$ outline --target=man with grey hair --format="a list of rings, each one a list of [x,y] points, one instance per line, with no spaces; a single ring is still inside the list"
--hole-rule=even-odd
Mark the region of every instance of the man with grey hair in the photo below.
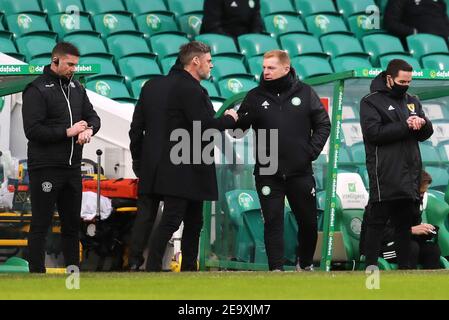
[[[200,124],[201,134],[208,129],[216,129],[221,131],[234,126],[238,116],[234,110],[227,110],[222,118],[214,118],[214,110],[206,90],[200,85],[200,81],[209,78],[212,66],[212,60],[209,47],[201,42],[193,41],[180,47],[179,59],[183,67],[182,71],[173,76],[167,103],[166,134],[164,138],[162,157],[157,169],[154,187],[156,193],[164,196],[164,211],[160,223],[155,231],[150,247],[147,266],[147,271],[162,271],[162,260],[167,242],[183,221],[184,227],[181,245],[182,255],[181,271],[194,271],[198,268],[196,263],[199,237],[202,226],[202,209],[204,200],[216,200],[218,196],[216,176],[214,162],[210,163],[202,157],[206,142],[200,141],[194,136],[195,128]],[[187,155],[187,160],[179,163],[176,158],[173,151],[180,141],[173,141],[178,132],[183,132],[189,137],[187,151],[181,150],[183,160]]]

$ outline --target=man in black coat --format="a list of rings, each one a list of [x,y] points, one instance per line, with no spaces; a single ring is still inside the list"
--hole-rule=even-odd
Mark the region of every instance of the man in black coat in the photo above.
[[[134,223],[131,237],[129,266],[131,271],[137,271],[144,261],[143,252],[148,242],[158,212],[159,204],[162,199],[160,195],[155,194],[154,189],[154,181],[158,164],[160,162],[166,129],[167,99],[173,82],[172,79],[175,74],[182,72],[183,68],[180,64],[178,60],[172,68],[167,76],[159,77],[149,80],[143,87],[137,104],[134,111],[129,133],[130,139],[130,149],[133,161],[133,170],[135,174],[139,179],[138,196],[138,211]]]
[[[30,272],[45,273],[45,248],[46,236],[51,223],[56,205],[62,226],[62,249],[66,266],[79,266],[79,235],[82,192],[81,175],[81,162],[83,145],[90,142],[91,138],[100,128],[100,119],[89,100],[86,91],[78,81],[72,80],[80,55],[78,49],[70,43],[62,42],[56,45],[52,52],[52,63],[44,68],[44,73],[27,86],[23,93],[23,106],[22,111],[24,131],[28,140],[28,166],[30,178],[30,187],[32,211],[32,218],[28,241]]]
[[[384,24],[386,29],[391,33],[403,39],[404,40],[407,36],[419,33],[427,33],[442,36],[447,41],[449,34],[449,20],[447,14],[445,0],[389,0],[384,15]]]
[[[200,42],[193,41],[182,46],[178,57],[184,69],[171,78],[171,88],[168,94],[166,117],[166,128],[161,159],[157,165],[154,183],[154,192],[164,196],[164,212],[160,222],[154,233],[150,247],[147,267],[147,271],[161,271],[162,265],[162,260],[167,242],[183,221],[184,225],[181,247],[182,255],[181,271],[194,271],[197,267],[198,244],[200,232],[202,227],[202,209],[204,200],[216,200],[218,196],[216,174],[213,159],[213,151],[208,153],[209,158],[203,156],[206,147],[210,145],[202,135],[205,130],[210,129],[224,130],[233,127],[238,115],[232,110],[227,110],[222,118],[214,118],[214,110],[206,90],[200,85],[200,81],[210,77],[210,71],[213,66],[211,61],[210,48],[206,45]]]
[[[236,127],[245,130],[251,126],[255,131],[257,146],[257,154],[254,172],[257,190],[261,205],[264,219],[264,237],[270,270],[283,270],[284,258],[283,228],[284,224],[284,199],[287,198],[300,228],[298,232],[297,270],[313,270],[313,259],[317,238],[317,216],[315,192],[315,182],[311,163],[319,156],[329,136],[331,124],[328,115],[314,89],[298,80],[295,71],[290,65],[290,59],[286,51],[274,50],[264,54],[263,73],[260,85],[248,93],[238,111],[239,118]],[[277,162],[277,166],[262,160],[261,149],[267,156]],[[260,140],[264,131],[271,138],[265,144]],[[277,134],[277,138],[268,133],[267,130]]]
[[[260,14],[260,0],[205,0],[204,5],[204,14],[200,33],[218,33],[236,38],[242,34],[253,33],[261,33],[263,30],[262,22]]]
[[[425,116],[420,102],[417,98],[406,93],[412,80],[412,67],[405,61],[398,59],[394,59],[389,64],[386,71],[381,73],[371,82],[371,92],[361,100],[360,113],[360,118],[366,154],[366,164],[369,176],[370,192],[371,217],[366,227],[366,265],[377,265],[377,258],[379,254],[382,232],[389,218],[395,229],[398,265],[403,269],[409,268],[409,260],[411,240],[412,214],[418,210],[420,198],[420,182],[422,163],[418,142],[425,141],[433,134],[433,128],[429,119]]]

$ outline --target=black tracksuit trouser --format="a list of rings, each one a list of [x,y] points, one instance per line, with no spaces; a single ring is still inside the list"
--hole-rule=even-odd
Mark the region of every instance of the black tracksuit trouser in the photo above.
[[[175,231],[180,227],[181,222],[184,222],[184,226],[181,243],[182,258],[181,267],[181,271],[197,271],[197,262],[199,239],[203,223],[203,201],[196,201],[174,197],[166,196],[164,199],[164,207],[161,219],[152,236],[152,240],[150,244],[146,270],[149,271],[157,272],[162,270],[162,261],[165,251],[167,243],[170,239]]]
[[[381,243],[383,235],[383,231],[389,218],[395,230],[395,237],[394,241],[397,249],[396,252],[399,269],[410,269],[411,229],[413,223],[413,219],[419,212],[419,201],[411,199],[396,200],[377,202],[372,203],[369,218],[366,224],[365,249],[366,259],[366,266],[377,265],[377,262],[381,248]]]
[[[266,250],[268,258],[269,269],[272,270],[278,269],[283,270],[284,260],[284,210],[285,198],[286,196],[298,225],[298,238],[297,259],[302,269],[313,264],[313,257],[317,240],[317,216],[315,186],[315,181],[312,175],[307,176],[294,176],[285,178],[277,176],[256,176],[256,186],[260,201],[264,220],[264,238]]]
[[[74,265],[79,267],[80,261],[80,249],[79,242],[81,201],[82,199],[82,185],[80,168],[62,168],[52,167],[32,170],[29,174],[30,178],[30,190],[32,213],[31,224],[28,238],[29,264],[30,272],[45,273],[45,249],[47,234],[50,227],[55,210],[58,212],[61,224],[62,248],[65,265],[68,266]]]
[[[161,198],[156,197],[148,194],[139,194],[137,202],[137,213],[132,230],[130,246],[130,265],[134,264],[138,266],[142,265],[144,261],[143,253],[148,243],[156,219]]]

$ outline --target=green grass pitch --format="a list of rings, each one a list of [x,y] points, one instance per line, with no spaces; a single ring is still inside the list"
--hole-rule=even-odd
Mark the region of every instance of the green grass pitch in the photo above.
[[[306,273],[288,272],[280,273],[258,272],[214,272],[178,273],[80,273],[80,290],[67,290],[66,285],[66,275],[0,274],[0,299],[150,299],[173,300],[228,300],[255,299],[260,300],[350,299],[449,299],[449,271],[390,271],[380,273],[380,288],[370,290],[366,288],[367,275],[363,272],[320,272]]]

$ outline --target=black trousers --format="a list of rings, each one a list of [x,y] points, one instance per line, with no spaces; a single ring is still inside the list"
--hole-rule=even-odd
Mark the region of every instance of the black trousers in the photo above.
[[[270,270],[283,269],[284,261],[284,200],[286,196],[298,225],[298,238],[297,259],[301,267],[310,266],[313,262],[313,257],[317,240],[317,215],[315,191],[315,182],[314,178],[311,174],[310,176],[295,176],[286,178],[270,176],[256,176],[256,186],[260,201],[264,220],[264,238],[268,260]]]
[[[45,246],[48,231],[51,225],[54,212],[57,208],[61,223],[62,249],[66,266],[74,265],[79,267],[79,258],[80,252],[79,241],[80,217],[82,194],[82,186],[80,169],[52,168],[44,168],[30,171],[30,190],[32,213],[30,231],[28,236],[29,264],[30,272],[34,272],[45,273]]]
[[[130,265],[134,264],[139,266],[143,264],[144,260],[143,253],[148,243],[157,215],[160,202],[163,199],[147,194],[141,194],[138,196],[137,207],[137,214],[133,226],[130,245]]]
[[[438,244],[433,242],[419,241],[412,239],[410,243],[411,245],[409,259],[409,267],[412,269],[416,269],[420,264],[423,269],[440,269],[440,258],[441,252],[440,248]],[[390,263],[397,263],[396,257],[390,258],[389,257],[392,253],[396,253],[397,249],[395,243],[390,246],[384,246],[382,249],[382,256]]]
[[[146,271],[150,271],[157,272],[162,270],[162,260],[165,252],[166,246],[172,235],[179,227],[182,221],[184,226],[181,244],[182,258],[181,267],[181,271],[197,271],[197,262],[199,239],[203,221],[203,217],[202,213],[203,205],[203,201],[195,201],[174,197],[164,197],[164,208],[161,220],[154,231],[150,245]]]
[[[395,230],[395,236],[394,240],[397,249],[396,251],[398,266],[401,269],[410,269],[411,231],[413,220],[419,213],[419,202],[412,199],[402,199],[398,200],[385,201],[372,203],[369,217],[366,222],[365,253],[366,251],[366,265],[377,265],[377,261],[380,251],[381,243],[384,229],[389,218]]]

